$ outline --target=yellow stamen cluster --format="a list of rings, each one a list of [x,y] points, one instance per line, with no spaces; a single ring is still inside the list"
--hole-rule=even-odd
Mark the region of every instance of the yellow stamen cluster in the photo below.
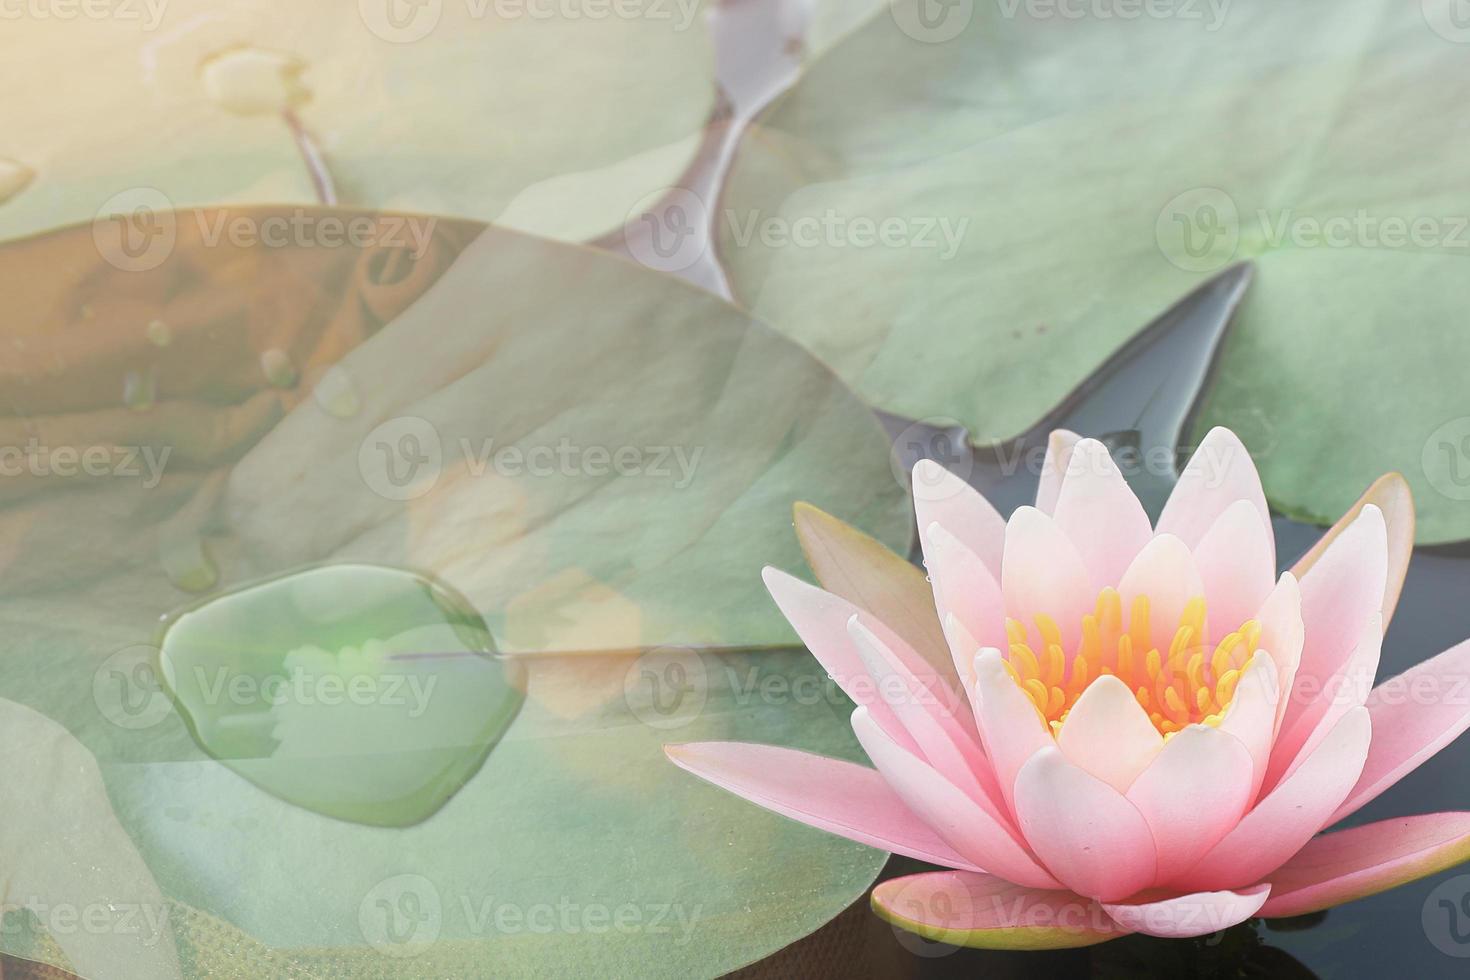
[[[1167,645],[1156,646],[1151,635],[1149,599],[1142,595],[1134,599],[1125,622],[1122,598],[1114,588],[1104,588],[1099,596],[1093,613],[1083,616],[1080,645],[1070,661],[1064,650],[1061,633],[1053,619],[1040,613],[1035,617],[1036,633],[1033,637],[1022,622],[1008,618],[1009,655],[1006,668],[1054,731],[1059,731],[1067,715],[1087,686],[1100,675],[1115,675],[1126,683],[1159,731],[1166,737],[1190,724],[1218,725],[1230,704],[1241,673],[1255,649],[1261,631],[1258,622],[1248,621],[1210,648],[1206,631],[1206,607],[1203,597],[1192,598],[1183,608],[1179,624]]]

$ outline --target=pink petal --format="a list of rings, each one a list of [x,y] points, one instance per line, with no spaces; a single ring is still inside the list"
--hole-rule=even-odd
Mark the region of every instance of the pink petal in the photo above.
[[[912,811],[957,852],[975,865],[1018,884],[1041,888],[1058,888],[1054,878],[1038,865],[1009,827],[999,822],[979,804],[920,759],[899,746],[874,722],[866,709],[859,706],[852,715],[852,727],[863,747],[887,783]]]
[[[1016,510],[1008,523],[1001,581],[1007,615],[1031,627],[1037,612],[1050,616],[1060,628],[1065,651],[1075,650],[1079,642],[1082,617],[1093,610],[1097,594],[1088,571],[1076,548],[1050,517],[1033,508],[1023,506]]]
[[[1069,468],[1071,454],[1082,437],[1068,430],[1058,429],[1050,433],[1039,481],[1035,505],[1037,509],[1050,516],[1054,512],[1066,474]]]
[[[973,691],[975,679],[973,665],[974,658],[984,646],[951,613],[944,617],[942,625],[954,659],[956,670],[964,685],[964,691]]]
[[[1126,797],[1144,815],[1156,845],[1158,882],[1167,882],[1192,867],[1237,824],[1249,804],[1252,787],[1252,758],[1240,740],[1216,728],[1191,724],[1173,736],[1129,789]]]
[[[1415,517],[1412,493],[1406,479],[1399,473],[1388,473],[1376,480],[1360,498],[1338,521],[1294,566],[1293,571],[1300,579],[1318,561],[1331,543],[1349,527],[1369,504],[1377,506],[1383,513],[1387,528],[1389,551],[1387,583],[1382,608],[1385,628],[1390,621],[1399,599],[1412,553],[1415,530]]]
[[[1083,692],[1069,713],[1056,739],[1059,748],[1070,761],[1120,792],[1126,792],[1134,780],[1149,765],[1164,746],[1164,740],[1125,683],[1114,675],[1104,675],[1095,679]]]
[[[1382,612],[1374,612],[1365,626],[1355,651],[1337,675],[1329,679],[1326,686],[1311,703],[1304,705],[1293,730],[1280,733],[1273,749],[1270,766],[1264,785],[1268,791],[1282,778],[1294,771],[1315,749],[1347,711],[1364,704],[1371,691],[1379,663],[1383,637]]]
[[[1155,845],[1144,816],[1122,794],[1068,761],[1055,747],[1041,749],[1021,770],[1016,779],[1015,802],[1018,821],[1027,842],[1052,874],[1078,894],[1104,901],[1114,901],[1132,894],[1154,882],[1156,868]]]
[[[1178,887],[1199,890],[1230,889],[1269,879],[1269,874],[1298,852],[1325,823],[1357,778],[1367,754],[1371,731],[1367,708],[1354,708],[1348,712],[1308,760],[1253,808],[1230,833],[1211,850],[1201,862],[1174,882]]]
[[[1370,617],[1381,610],[1387,575],[1387,535],[1381,510],[1369,504],[1355,522],[1335,540],[1301,581],[1302,610],[1305,632],[1303,653],[1279,730],[1289,733],[1325,684],[1339,672],[1357,647],[1362,631]]]
[[[1470,639],[1378,686],[1368,697],[1367,708],[1372,717],[1374,736],[1361,777],[1330,822],[1336,822],[1367,804],[1462,734],[1470,724]]]
[[[1004,667],[999,651],[986,648],[974,661],[975,686],[973,701],[975,718],[983,746],[990,760],[1005,799],[1014,812],[1014,782],[1019,770],[1037,751],[1056,744],[1029,697],[1022,691]]]
[[[1105,911],[1125,929],[1163,938],[1179,939],[1208,935],[1225,930],[1244,921],[1257,913],[1265,903],[1271,891],[1271,885],[1258,885],[1241,891],[1223,891],[1203,892],[1152,902],[1136,904],[1104,904]]]
[[[904,645],[926,660],[936,674],[958,690],[959,678],[953,674],[953,661],[934,606],[932,590],[922,571],[875,539],[818,508],[799,502],[793,508],[794,526],[805,557],[822,588],[867,613],[903,640]]]
[[[921,530],[935,523],[943,527],[984,563],[994,577],[1000,574],[1006,522],[989,501],[962,479],[931,460],[920,460],[911,473],[917,525]]]
[[[1008,642],[1005,629],[1005,608],[1000,586],[990,569],[958,539],[936,522],[928,526],[922,537],[936,608],[942,622],[952,615],[964,628],[967,636],[979,644],[966,650],[963,644],[958,647],[946,626],[946,635],[956,671],[967,689],[973,682],[973,656],[981,646],[1005,646]]]
[[[1304,636],[1299,585],[1295,577],[1288,571],[1282,575],[1256,617],[1262,628],[1257,648],[1269,651],[1277,669],[1277,690],[1282,693],[1291,691],[1303,648]],[[1283,696],[1278,699],[1274,730],[1278,733],[1287,705],[1287,698]]]
[[[1213,524],[1228,507],[1240,500],[1249,500],[1269,534],[1271,526],[1270,515],[1255,465],[1243,444],[1230,430],[1218,427],[1207,434],[1186,466],[1162,512],[1156,528],[1157,533],[1175,535],[1192,548],[1197,545]]]
[[[765,584],[783,614],[820,664],[844,692],[857,704],[870,706],[876,720],[908,749],[917,752],[917,747],[890,707],[879,698],[874,683],[848,635],[847,622],[860,611],[849,602],[772,567],[767,567],[763,573]],[[928,670],[927,664],[895,635],[877,622],[873,629],[914,674]]]
[[[1023,888],[991,875],[939,870],[888,880],[875,887],[871,900],[875,912],[894,926],[949,945],[1001,950],[1039,950],[1083,947],[1114,939],[1126,933],[1096,903],[1065,891],[1047,891]]]
[[[1092,574],[1093,593],[1118,582],[1130,564],[1152,537],[1152,527],[1149,518],[1104,445],[1095,439],[1083,439],[1074,446],[1053,515],[1056,525],[1073,543]]]
[[[1204,587],[1190,551],[1183,541],[1171,535],[1164,534],[1154,537],[1131,564],[1118,586],[1125,612],[1131,617],[1131,609],[1136,598],[1141,595],[1148,597],[1152,642],[1166,652],[1178,626],[1188,600],[1204,595]]]
[[[953,712],[953,706],[941,703],[941,692],[924,684],[907,671],[892,651],[862,620],[861,615],[855,615],[848,623],[849,634],[875,685],[879,696],[893,711],[918,748],[920,755],[947,780],[963,789],[1000,819],[1005,804],[989,763],[982,751],[968,709],[959,718]]]
[[[945,866],[976,870],[975,866],[943,842],[924,822],[912,813],[875,770],[853,763],[819,756],[777,746],[729,742],[708,742],[665,746],[665,754],[680,768],[773,812],[860,843]]]
[[[1388,820],[1319,836],[1307,844],[1296,856],[1271,874],[1273,896],[1261,912],[1267,916],[1289,917],[1305,914],[1366,897],[1438,872],[1470,860],[1470,813],[1438,813]]]
[[[1194,558],[1203,582],[1210,622],[1216,635],[1223,635],[1255,617],[1273,590],[1276,574],[1274,539],[1268,527],[1262,525],[1254,505],[1250,501],[1241,500],[1230,506],[1211,526],[1194,550]]]
[[[1220,730],[1237,738],[1248,751],[1253,761],[1250,799],[1255,799],[1268,771],[1280,696],[1277,686],[1278,671],[1270,654],[1262,648],[1256,651],[1242,673],[1232,700],[1219,726]]]

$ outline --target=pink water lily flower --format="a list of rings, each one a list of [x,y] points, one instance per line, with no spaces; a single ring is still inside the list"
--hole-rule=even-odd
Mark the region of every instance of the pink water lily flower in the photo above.
[[[1470,859],[1470,812],[1395,819],[1316,836],[1381,794],[1470,726],[1470,641],[1374,688],[1383,632],[1400,592],[1413,541],[1413,507],[1406,483],[1395,473],[1378,480],[1312,551],[1279,579],[1268,508],[1254,464],[1234,433],[1217,428],[1201,443],[1154,526],[1101,443],[1060,431],[1051,437],[1036,503],[1004,519],[963,481],[927,461],[914,468],[916,508],[928,577],[880,544],[812,507],[797,507],[797,531],[823,589],[767,568],[769,591],[812,653],[856,704],[851,726],[875,768],[772,746],[717,741],[668,747],[676,764],[765,808],[844,837],[951,869],[886,881],[872,894],[874,909],[895,925],[950,943],[1009,949],[1083,946],[1135,931],[1168,938],[1209,934],[1255,916],[1296,916],[1381,891]]]

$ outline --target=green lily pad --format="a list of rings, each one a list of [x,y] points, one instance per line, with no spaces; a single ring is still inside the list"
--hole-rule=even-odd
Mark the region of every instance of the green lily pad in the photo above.
[[[0,71],[5,90],[34,92],[12,106],[0,155],[0,241],[112,213],[225,204],[316,204],[320,198],[286,112],[310,135],[344,205],[411,210],[486,220],[565,240],[583,240],[616,229],[649,193],[675,182],[691,163],[716,102],[713,55],[700,0],[634,2],[616,5],[376,0],[326,5],[273,0],[151,2],[122,5],[108,16],[22,17],[6,21],[12,51]],[[36,95],[33,81],[62,74],[77,84]]]
[[[719,250],[739,300],[813,351],[879,407],[907,417],[959,421],[983,445],[1028,428],[1141,326],[1231,260],[1258,260],[1254,292],[1200,426],[1235,424],[1261,459],[1268,495],[1283,511],[1327,522],[1385,469],[1402,468],[1419,493],[1424,541],[1470,537],[1470,516],[1449,467],[1470,465],[1458,432],[1448,432],[1449,453],[1424,448],[1431,435],[1464,414],[1447,403],[1456,384],[1442,377],[1462,343],[1448,325],[1405,343],[1401,323],[1453,324],[1463,306],[1456,263],[1470,248],[1458,187],[1466,155],[1444,128],[1468,89],[1464,40],[1447,3],[1165,4],[1125,17],[1051,4],[938,4],[900,0],[811,64],[797,86],[765,112],[743,141],[720,211]]]
[[[37,237],[0,249],[0,282],[11,305],[0,377],[3,444],[27,447],[24,472],[0,484],[0,676],[6,696],[59,721],[97,758],[113,809],[168,900],[186,976],[215,975],[230,956],[266,969],[370,977],[392,956],[396,976],[501,976],[590,971],[678,976],[719,974],[769,954],[815,929],[862,895],[884,855],[767,814],[686,776],[663,759],[665,741],[758,739],[856,759],[847,703],[793,638],[759,583],[761,564],[801,567],[790,507],[809,498],[902,551],[910,542],[908,502],[889,465],[887,440],[870,410],[801,349],[714,297],[610,255],[465,223],[442,223],[422,261],[378,249],[270,249],[203,242],[182,219],[177,244],[157,268],[128,272],[98,256],[88,226]],[[350,747],[339,739],[364,729],[302,704],[274,714],[271,732],[324,754],[284,782],[241,770],[260,740],[186,725],[154,671],[160,624],[175,695],[187,686],[179,667],[220,662],[220,636],[235,635],[244,670],[305,664],[324,674],[382,677],[363,636],[400,634],[394,589],[319,589],[303,569],[367,564],[417,574],[464,596],[492,639],[458,637],[464,653],[492,645],[527,671],[525,704],[477,768],[452,752],[449,780],[384,759],[383,732]],[[241,587],[292,582],[323,601],[298,602],[296,622]],[[418,677],[474,695],[453,658],[421,658]],[[413,803],[383,809],[367,784],[376,779]],[[444,742],[483,747],[487,739],[450,724]],[[30,938],[5,934],[0,949],[36,953]],[[424,646],[455,645],[442,631]]]

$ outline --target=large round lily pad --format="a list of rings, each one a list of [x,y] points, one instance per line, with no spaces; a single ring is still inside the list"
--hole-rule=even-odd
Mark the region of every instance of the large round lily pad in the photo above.
[[[206,242],[185,212],[167,258],[146,271],[119,270],[98,254],[91,227],[67,229],[0,249],[0,284],[8,295],[0,425],[24,466],[0,483],[0,694],[59,721],[98,759],[112,809],[170,902],[185,975],[209,975],[232,949],[264,968],[332,969],[369,977],[391,957],[396,976],[505,976],[590,971],[678,976],[719,974],[806,935],[856,899],[877,873],[883,855],[766,814],[686,776],[663,760],[662,743],[717,738],[773,741],[856,758],[845,704],[760,590],[760,565],[800,566],[790,515],[793,501],[811,498],[902,550],[910,539],[907,497],[890,472],[887,441],[870,411],[812,357],[719,299],[606,254],[465,223],[439,222],[420,258],[400,247],[270,248]],[[479,730],[434,719],[472,758],[452,759],[439,739],[429,803],[366,819],[310,795],[365,774],[393,745],[312,736],[337,729],[310,696],[214,713],[261,729],[216,745],[250,757],[219,761],[197,743],[156,677],[158,628],[249,583],[301,570],[370,566],[408,570],[463,595],[525,677],[525,704],[488,753]],[[361,575],[304,576],[290,594],[304,644],[277,657],[333,683],[307,690],[386,692],[384,658],[410,657],[422,693],[444,657],[443,685],[461,684],[445,710],[468,712],[462,660],[482,649],[427,633],[419,651],[401,638],[380,652],[341,624],[385,613],[384,595]],[[228,606],[238,651],[212,631],[184,646],[206,682],[190,698],[260,698],[259,684],[236,694],[235,655],[292,645],[271,633],[283,621]],[[286,764],[323,745],[345,762],[316,785],[270,778],[271,739],[290,746]],[[34,935],[7,929],[5,950],[37,955]],[[400,760],[388,760],[396,785],[417,786]],[[261,222],[284,211],[252,209]]]
[[[100,211],[233,204],[318,203],[319,194],[285,114],[288,110],[313,140],[343,204],[404,209],[486,220],[573,241],[611,231],[650,193],[675,181],[691,163],[716,100],[712,51],[700,0],[641,0],[613,5],[480,0],[369,0],[328,4],[270,0],[140,0],[136,3],[78,6],[76,16],[24,16],[5,20],[9,52],[0,68],[0,86],[13,93],[0,158],[0,240],[91,218]],[[67,78],[67,85],[40,86],[44,78]]]
[[[1470,248],[1461,184],[1470,144],[1453,124],[1470,86],[1465,31],[1445,2],[1157,4],[930,3],[898,0],[813,63],[795,89],[765,112],[745,138],[720,209],[720,249],[738,299],[826,361],[878,406],[909,417],[959,420],[980,444],[1011,437],[1036,421],[1130,335],[1231,260],[1258,260],[1253,293],[1200,426],[1234,424],[1258,455],[1272,503],[1292,514],[1329,521],[1382,471],[1401,468],[1419,493],[1422,541],[1470,537],[1470,511],[1454,468],[1470,470],[1453,367],[1465,357],[1461,265]]]

